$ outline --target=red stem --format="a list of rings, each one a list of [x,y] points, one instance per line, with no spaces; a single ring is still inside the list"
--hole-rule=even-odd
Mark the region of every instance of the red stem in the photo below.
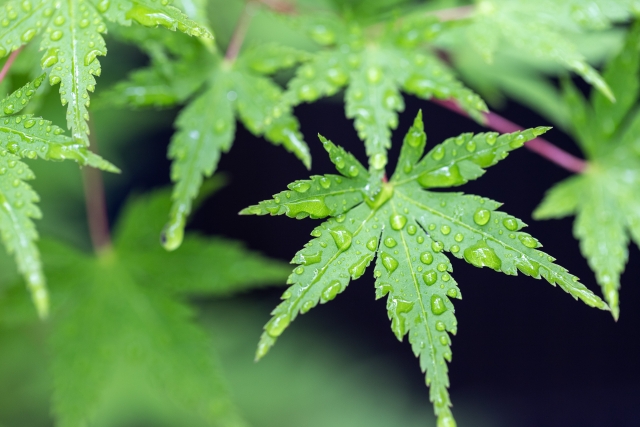
[[[254,0],[248,0],[245,4],[237,23],[226,51],[225,56],[225,61],[232,62],[237,58],[249,27],[250,22],[254,14],[255,2]]]
[[[6,61],[3,67],[0,71],[0,83],[2,82],[8,73],[15,60],[23,48],[21,46],[20,48],[12,52]]]
[[[112,246],[107,211],[106,200],[101,170],[92,167],[86,166],[82,168],[86,210],[90,235],[94,251],[98,254],[108,251]],[[95,139],[95,133],[89,121],[91,143],[88,149],[97,154],[97,143]]]
[[[582,173],[587,166],[587,162],[565,151],[546,140],[538,137],[525,143],[525,147],[550,161],[555,164],[569,171],[576,173]],[[501,133],[509,133],[524,130],[524,128],[493,112],[484,113],[484,125]],[[433,98],[431,101],[437,104],[466,117],[469,115],[453,100],[440,100]]]

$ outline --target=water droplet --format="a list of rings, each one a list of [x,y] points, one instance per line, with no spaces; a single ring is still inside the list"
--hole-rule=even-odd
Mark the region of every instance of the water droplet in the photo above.
[[[366,246],[367,248],[372,251],[375,251],[377,247],[377,239],[374,237],[370,238],[366,244]]]
[[[462,184],[466,182],[460,171],[457,163],[449,166],[444,166],[438,169],[426,172],[422,174],[418,177],[418,183],[424,187],[428,188],[437,187],[448,187]]]
[[[501,266],[501,260],[496,254],[494,250],[490,248],[484,240],[480,240],[474,245],[466,249],[463,254],[465,260],[475,266],[480,268],[486,266],[500,272]]]
[[[420,258],[421,262],[427,265],[433,264],[432,263],[434,259],[432,254],[428,252],[423,252],[420,256]]]
[[[368,254],[363,256],[355,263],[349,267],[349,272],[351,276],[354,280],[357,279],[363,275],[367,266],[373,258],[373,254]]]
[[[426,285],[429,286],[433,285],[437,280],[437,273],[433,270],[429,270],[423,274],[423,279]]]
[[[441,296],[436,295],[432,295],[431,300],[431,308],[432,312],[436,315],[439,315],[445,312],[447,309],[445,305],[444,301]]]
[[[450,413],[446,413],[438,416],[438,418],[436,427],[456,427],[456,423],[453,417]]]
[[[303,274],[304,270],[305,269],[301,266],[300,266],[296,268],[295,268],[294,272],[299,275]]]
[[[391,248],[395,247],[397,244],[396,240],[392,237],[388,237],[384,239],[384,243],[386,247]]]
[[[437,270],[441,272],[443,272],[447,271],[448,266],[444,263],[439,263],[437,266]]]
[[[8,115],[13,113],[15,110],[15,108],[13,104],[7,104],[4,109],[4,113]]]
[[[347,250],[351,246],[352,240],[352,234],[348,231],[342,227],[336,227],[329,230],[330,233],[339,251],[343,252]]]
[[[20,180],[19,179],[15,179],[12,183],[12,186],[17,188],[20,184]]]
[[[298,254],[298,258],[299,262],[300,262],[306,266],[318,263],[321,261],[322,255],[322,251],[321,251],[311,254],[304,254],[302,253]]]
[[[330,68],[327,72],[327,76],[329,81],[336,86],[342,86],[346,84],[348,79],[348,76],[345,72],[338,68]]]
[[[473,216],[473,219],[475,223],[481,226],[485,225],[489,222],[491,217],[491,213],[489,210],[481,208],[481,209],[476,210],[476,211]]]
[[[447,291],[447,295],[452,298],[456,298],[458,295],[458,291],[454,288],[452,288]]]
[[[80,28],[87,28],[89,26],[90,22],[88,19],[81,19],[79,23]]]
[[[375,66],[371,66],[373,67],[369,67],[366,71],[366,75],[367,81],[371,84],[375,84],[380,82],[382,78],[382,71],[379,67]]]
[[[444,322],[440,321],[437,321],[435,326],[437,331],[438,331],[442,332],[446,330],[446,326],[445,326]]]
[[[305,181],[298,181],[289,185],[289,188],[299,193],[304,193],[310,189],[311,185],[309,182]]]
[[[432,158],[437,161],[442,160],[445,154],[445,150],[443,145],[438,145],[432,150],[431,155]]]
[[[497,139],[497,133],[487,133],[485,139],[488,145],[492,146],[496,143]]]
[[[95,49],[90,51],[85,55],[84,60],[84,64],[85,66],[89,66],[95,60],[98,55],[103,55],[103,52]]]
[[[327,189],[331,186],[331,181],[329,178],[323,177],[321,178],[320,178],[319,182],[322,188]]]
[[[315,302],[313,301],[306,301],[302,306],[300,310],[302,314],[306,313],[310,310],[315,306]]]
[[[359,173],[359,169],[355,165],[351,165],[353,166],[350,166],[348,171],[348,175],[352,177],[356,177]]]
[[[57,31],[53,31],[50,35],[50,39],[53,41],[57,41],[61,39],[63,35],[62,31],[56,30]]]
[[[334,280],[324,289],[321,295],[321,301],[324,303],[333,300],[342,289],[342,285],[338,280]]]
[[[433,251],[437,253],[441,252],[444,248],[444,244],[441,242],[437,241],[433,241],[431,245]]]
[[[417,236],[416,240],[418,244],[420,244],[424,243],[424,236],[420,235],[418,236]]]
[[[329,45],[335,43],[336,37],[334,32],[328,29],[325,25],[318,24],[311,29],[309,34],[314,41],[322,45]]]
[[[38,32],[34,29],[29,29],[22,34],[21,39],[24,43],[26,43],[30,41],[37,33]]]
[[[314,237],[320,237],[322,234],[321,230],[319,228],[315,228],[310,234]]]
[[[523,244],[524,245],[529,248],[537,248],[539,245],[537,240],[531,236],[525,233],[521,233],[518,237],[519,239]]]
[[[451,230],[451,228],[447,225],[442,225],[440,230],[443,235],[447,235],[450,234]]]
[[[460,251],[460,247],[457,245],[453,245],[452,247],[451,245],[450,252],[454,253],[454,254],[459,252]]]
[[[21,2],[21,7],[24,12],[30,12],[32,8],[32,5],[30,1],[29,0],[25,0]]]
[[[317,89],[312,86],[308,84],[303,84],[305,85],[300,86],[297,93],[299,98],[304,101],[312,101],[316,99],[319,95]]]
[[[441,336],[440,336],[439,340],[442,345],[446,345],[445,346],[449,344],[448,339],[445,335]]]
[[[290,316],[287,314],[281,314],[271,319],[266,325],[265,329],[268,334],[274,338],[280,336],[289,324],[290,322]]]
[[[472,152],[474,152],[476,149],[476,144],[474,140],[472,139],[467,143],[466,147],[465,147],[467,151]]]
[[[381,259],[383,265],[389,274],[393,273],[398,267],[399,265],[398,261],[390,255],[384,252],[383,251],[380,255],[380,259]]]
[[[518,223],[516,219],[512,217],[508,217],[503,220],[503,224],[508,230],[513,231],[517,230],[518,226]]]
[[[416,226],[412,224],[413,225],[409,225],[407,229],[407,233],[410,235],[415,235],[416,231],[417,233],[417,228]]]
[[[510,141],[509,146],[514,149],[518,148],[523,146],[526,141],[525,135],[519,134],[516,136]]]
[[[393,215],[390,219],[390,222],[392,229],[398,231],[402,229],[405,225],[407,222],[407,218],[403,215],[399,214],[395,214],[397,215]]]
[[[387,163],[387,156],[383,154],[379,153],[374,155],[370,158],[370,164],[374,169],[379,170],[383,169]]]
[[[17,153],[19,149],[18,144],[14,142],[10,143],[7,146],[8,151],[12,153],[13,154]],[[12,160],[8,162],[9,167],[11,168],[15,167],[16,163],[16,162]]]
[[[36,124],[36,120],[32,119],[29,119],[25,120],[24,124],[23,124],[26,129],[28,129],[32,127]]]
[[[517,268],[523,273],[530,276],[537,278],[540,276],[539,270],[540,266],[538,262],[531,260],[524,256],[514,259]]]

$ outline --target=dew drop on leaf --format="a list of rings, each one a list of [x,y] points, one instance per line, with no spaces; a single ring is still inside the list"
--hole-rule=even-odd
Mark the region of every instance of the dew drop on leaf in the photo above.
[[[444,301],[441,296],[436,295],[432,295],[431,300],[431,310],[435,315],[439,315],[445,312],[447,309],[445,305]]]
[[[384,243],[386,247],[391,248],[395,247],[397,244],[396,240],[392,237],[388,237],[384,239]]]
[[[421,254],[420,257],[421,262],[427,265],[428,265],[432,264],[433,260],[433,256],[432,254],[428,252],[425,252]]]
[[[383,252],[380,255],[381,260],[383,265],[389,274],[393,273],[398,267],[399,265],[398,261],[392,256],[387,253]]]
[[[437,273],[433,270],[429,270],[423,274],[423,279],[426,285],[429,286],[434,285],[437,280]]]
[[[473,216],[473,219],[475,223],[481,226],[485,225],[489,222],[491,217],[491,213],[489,210],[480,208],[482,209],[477,209]]]
[[[288,314],[280,314],[269,321],[265,327],[266,332],[273,337],[279,337],[282,333],[290,323],[290,318]]]
[[[407,222],[407,218],[403,215],[399,214],[395,214],[397,215],[393,215],[390,219],[390,222],[392,229],[398,231],[402,229],[405,225]]]
[[[333,300],[341,290],[342,286],[338,280],[334,280],[322,291],[321,298],[322,302],[327,302]]]

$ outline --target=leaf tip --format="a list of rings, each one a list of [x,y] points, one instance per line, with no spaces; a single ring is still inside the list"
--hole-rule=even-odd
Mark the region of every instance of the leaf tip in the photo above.
[[[547,132],[553,128],[554,127],[548,126],[541,126],[537,127],[532,129],[534,130],[532,130],[535,136],[539,136]]]
[[[261,213],[261,209],[259,205],[252,205],[241,210],[238,214],[241,215],[258,215]]]

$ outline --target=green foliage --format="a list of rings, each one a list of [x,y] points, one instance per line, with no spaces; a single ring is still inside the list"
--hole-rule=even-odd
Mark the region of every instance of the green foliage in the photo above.
[[[222,296],[280,281],[287,275],[287,268],[248,251],[238,244],[224,239],[187,236],[181,252],[169,254],[158,245],[155,228],[161,225],[163,216],[170,204],[169,192],[162,191],[136,198],[128,203],[116,230],[114,246],[95,257],[59,243],[43,241],[42,249],[52,290],[51,336],[52,370],[54,386],[53,411],[60,426],[74,426],[90,423],[115,387],[146,387],[159,388],[159,398],[190,411],[207,426],[242,426],[246,425],[231,402],[220,369],[212,356],[214,349],[202,330],[193,323],[193,312],[184,302],[184,297],[203,296]],[[16,306],[2,307],[5,312],[16,312]]]
[[[369,175],[354,157],[324,138],[323,145],[342,176],[327,175],[293,183],[286,192],[276,195],[273,199],[245,209],[242,214],[275,215],[284,213],[292,217],[330,218],[312,231],[313,238],[292,260],[297,266],[289,277],[290,288],[282,295],[283,302],[275,308],[259,343],[256,358],[262,358],[298,314],[307,312],[319,303],[326,303],[345,290],[350,281],[361,277],[370,263],[377,257],[374,273],[377,299],[387,296],[387,308],[393,332],[400,341],[407,333],[415,355],[419,357],[440,426],[454,425],[447,388],[449,383],[445,361],[451,361],[449,332],[455,334],[457,327],[451,298],[461,298],[460,290],[451,275],[452,268],[445,251],[477,267],[487,267],[513,276],[520,272],[538,279],[543,278],[594,308],[608,309],[607,305],[564,269],[553,263],[553,258],[537,249],[540,245],[536,239],[521,230],[524,225],[520,220],[497,210],[499,203],[478,196],[428,191],[424,189],[458,186],[481,176],[486,168],[505,158],[510,152],[549,129],[539,128],[499,136],[495,133],[460,135],[435,146],[423,157],[426,141],[420,114],[405,137],[396,171],[374,199],[365,195]]]
[[[481,112],[486,110],[486,105],[477,95],[462,85],[437,57],[436,53],[426,49],[417,49],[434,40],[445,28],[435,17],[419,16],[396,20],[383,27],[367,28],[334,16],[314,17],[303,16],[294,24],[304,29],[313,40],[327,48],[316,53],[309,62],[299,68],[294,78],[289,82],[287,92],[283,98],[284,105],[296,105],[303,102],[312,102],[322,97],[334,95],[345,86],[345,109],[347,117],[354,119],[354,125],[360,138],[364,141],[372,172],[371,195],[379,190],[379,182],[387,161],[387,150],[391,145],[391,130],[397,127],[398,113],[404,109],[404,103],[399,90],[427,99],[434,97],[442,99],[454,98],[474,118],[481,120]]]
[[[14,254],[19,270],[24,276],[40,317],[46,317],[48,313],[48,297],[39,253],[35,243],[38,234],[31,219],[40,218],[41,213],[35,204],[40,198],[25,181],[36,178],[33,173],[20,158],[55,160],[71,159],[82,165],[86,165],[117,173],[117,168],[105,160],[89,151],[82,145],[75,143],[74,140],[62,134],[62,130],[43,119],[29,115],[17,115],[36,93],[44,78],[44,74],[11,94],[0,102],[0,230],[4,244],[10,254]]]
[[[11,1],[4,4],[5,20],[0,38],[0,58],[18,49],[42,32],[40,48],[45,51],[41,61],[42,68],[49,71],[49,81],[51,85],[60,84],[60,93],[62,105],[67,105],[67,125],[76,140],[88,146],[89,92],[94,92],[96,82],[94,76],[99,76],[102,71],[97,57],[106,55],[106,47],[102,35],[107,31],[103,18],[121,25],[130,25],[134,21],[145,26],[163,26],[173,31],[178,30],[190,35],[206,38],[213,38],[212,34],[205,28],[190,20],[181,12],[166,1],[160,2],[153,0],[121,0],[112,2],[111,0],[75,0],[64,2],[50,0]]]
[[[590,106],[570,82],[565,82],[565,99],[570,108],[574,137],[589,159],[590,164],[586,171],[579,176],[570,178],[552,188],[534,214],[536,218],[557,218],[575,214],[574,234],[580,241],[581,250],[592,268],[616,319],[619,315],[619,297],[620,277],[628,257],[627,247],[630,237],[640,245],[640,205],[635,194],[640,183],[640,169],[638,137],[640,117],[636,108],[640,86],[638,82],[640,66],[640,26],[636,24],[630,32],[623,49],[608,65],[603,76],[612,89],[618,102],[612,103],[597,91],[592,94]]]

